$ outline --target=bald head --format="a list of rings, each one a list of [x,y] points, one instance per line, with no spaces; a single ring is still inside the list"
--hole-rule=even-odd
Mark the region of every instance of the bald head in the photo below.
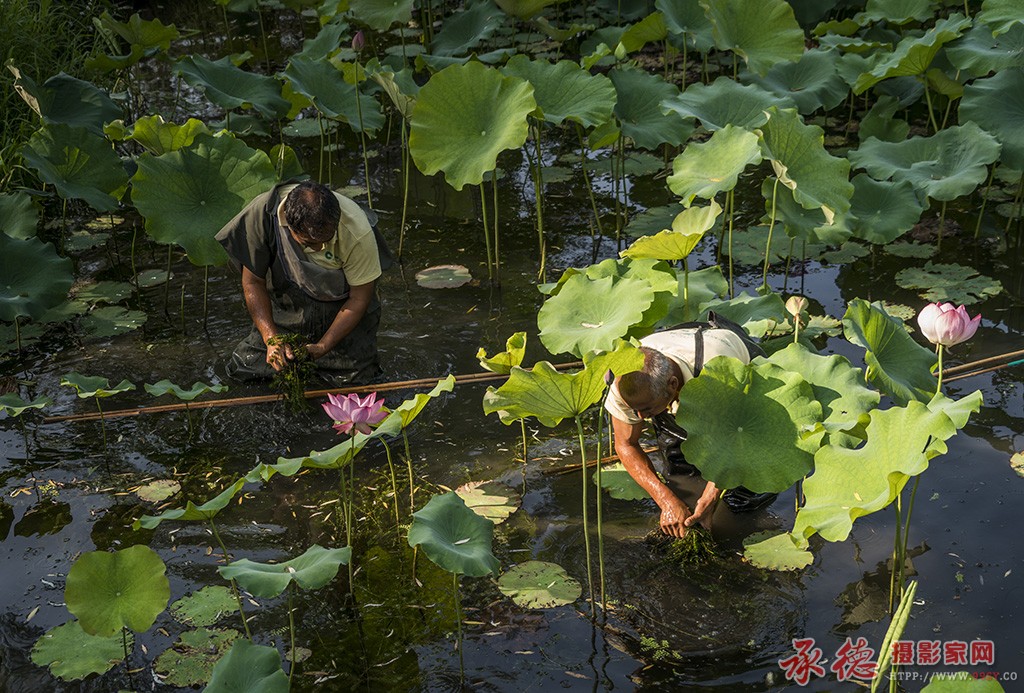
[[[330,240],[337,231],[340,218],[340,206],[336,197],[329,187],[312,181],[303,181],[289,193],[284,205],[284,215],[286,223],[300,236],[304,239],[318,243],[324,243]]]
[[[639,348],[644,355],[644,364],[641,370],[625,374],[617,380],[619,394],[626,403],[645,418],[664,411],[678,395],[682,382],[678,367],[667,357],[659,351],[643,346]]]

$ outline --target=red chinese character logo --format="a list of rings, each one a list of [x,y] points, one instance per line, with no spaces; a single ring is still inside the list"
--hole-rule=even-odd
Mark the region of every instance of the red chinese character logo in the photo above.
[[[975,640],[970,643],[970,662],[973,665],[986,664],[993,665],[995,657],[993,641],[987,640]]]
[[[784,659],[778,661],[779,666],[783,669],[787,679],[795,682],[801,686],[805,686],[810,680],[812,674],[819,677],[825,676],[826,672],[824,668],[818,664],[823,654],[822,649],[814,647],[815,641],[812,637],[803,639],[793,639],[792,643],[796,653]]]
[[[944,643],[943,652],[943,665],[968,665],[967,643],[963,641],[955,641],[949,641]]]
[[[936,640],[919,640],[917,647],[917,665],[929,666],[938,664],[941,660],[942,651],[940,641]]]
[[[874,656],[874,649],[869,647],[866,638],[860,637],[855,643],[848,637],[844,643],[836,652],[836,658],[829,669],[836,674],[839,681],[845,681],[851,678],[856,678],[864,680],[870,680],[874,678],[876,668],[876,664],[873,660]]]
[[[914,641],[908,641],[898,640],[892,643],[892,665],[910,665],[914,664],[914,653],[915,655]]]

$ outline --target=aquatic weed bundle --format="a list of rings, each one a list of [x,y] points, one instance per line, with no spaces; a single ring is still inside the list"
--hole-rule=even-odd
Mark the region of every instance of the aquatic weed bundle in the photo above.
[[[666,562],[684,567],[690,567],[704,565],[716,559],[721,557],[721,553],[710,531],[700,526],[689,528],[683,538],[675,538],[665,535],[659,530],[652,531],[645,539],[648,543],[653,544],[663,555]]]
[[[275,335],[268,342],[268,346],[278,346],[283,345],[291,348],[294,357],[274,376],[271,382],[271,386],[282,394],[284,400],[289,409],[294,413],[305,410],[307,406],[305,392],[310,379],[315,371],[315,366],[306,349],[306,339],[300,334],[291,333]]]

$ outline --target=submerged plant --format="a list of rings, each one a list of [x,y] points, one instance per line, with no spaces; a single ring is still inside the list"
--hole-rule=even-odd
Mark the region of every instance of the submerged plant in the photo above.
[[[314,362],[308,355],[306,347],[307,340],[303,335],[293,333],[275,335],[268,340],[268,346],[285,346],[291,349],[293,357],[274,377],[271,382],[271,386],[281,392],[283,399],[290,410],[295,413],[305,410],[307,405],[305,393],[309,381],[316,369]]]
[[[719,549],[710,531],[700,526],[689,527],[682,538],[672,538],[665,547],[665,555],[667,560],[685,567],[699,566],[720,557]]]
[[[123,392],[136,389],[135,385],[125,378],[115,386],[111,386],[108,379],[98,376],[86,376],[72,371],[61,378],[60,385],[74,387],[79,398],[94,398],[100,417],[104,448],[106,451],[107,443],[105,425],[105,421],[100,400]]]

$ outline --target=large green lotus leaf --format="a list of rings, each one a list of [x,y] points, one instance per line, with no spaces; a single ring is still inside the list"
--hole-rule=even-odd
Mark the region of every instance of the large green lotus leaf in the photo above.
[[[180,33],[174,25],[165,25],[157,19],[149,20],[143,20],[139,14],[133,14],[127,22],[120,22],[113,18],[108,12],[104,11],[94,22],[98,29],[109,36],[114,35],[118,36],[131,46],[138,46],[144,50],[168,50],[172,42],[180,37]]]
[[[361,93],[354,84],[348,83],[341,72],[330,61],[293,57],[284,73],[291,83],[295,91],[310,98],[318,110],[328,117],[342,119],[356,132],[364,131],[371,134],[383,127],[385,121],[379,102],[371,96]],[[358,94],[359,103],[355,102]]]
[[[225,508],[244,486],[246,479],[242,478],[237,480],[214,498],[198,506],[188,501],[185,508],[170,509],[156,516],[144,515],[133,523],[133,528],[154,529],[163,521],[171,520],[192,521],[208,521]]]
[[[385,92],[400,115],[406,119],[410,118],[420,87],[413,79],[413,72],[409,67],[396,72],[386,65],[380,65],[374,58],[365,67],[368,76],[376,82]]]
[[[970,672],[935,672],[934,676],[930,677],[928,684],[921,689],[921,693],[1005,693],[1005,689],[995,677],[976,678]]]
[[[0,232],[12,238],[25,239],[35,237],[38,223],[38,212],[33,204],[31,196],[24,192],[18,190],[17,192],[0,194]]]
[[[625,336],[631,327],[641,322],[644,313],[654,300],[654,290],[642,281],[624,278],[617,281],[610,277],[593,280],[584,275],[576,275],[569,278],[556,296],[549,298],[541,308],[537,318],[541,342],[552,354],[571,353],[579,357],[591,350],[610,350],[616,340]]]
[[[981,274],[974,268],[957,264],[934,264],[930,260],[922,267],[908,267],[896,273],[895,279],[898,286],[908,289],[920,290],[921,295],[929,301],[942,303],[951,302],[959,305],[977,303],[1002,293],[1003,288],[1000,281]]]
[[[731,256],[734,262],[743,265],[762,266],[767,252],[771,262],[784,261],[793,249],[803,250],[803,244],[795,247],[793,239],[784,233],[776,232],[772,234],[770,247],[768,243],[769,229],[767,225],[762,224],[745,229],[733,231],[731,241],[724,239],[720,249],[723,254]],[[823,247],[808,243],[805,257],[813,258]]]
[[[860,142],[865,142],[871,137],[890,142],[900,142],[906,139],[910,128],[909,123],[894,116],[900,107],[900,101],[892,96],[882,94],[861,121],[858,136]]]
[[[786,233],[789,237],[814,244],[833,245],[842,244],[850,238],[851,232],[847,223],[849,214],[836,218],[829,224],[822,208],[806,209],[796,201],[794,191],[785,186],[776,186],[777,177],[769,176],[762,183],[761,192],[765,202],[765,216],[761,218],[762,224],[770,225],[773,200],[776,220],[782,222]]]
[[[104,637],[89,634],[84,631],[78,621],[71,621],[45,632],[31,649],[31,659],[34,664],[49,668],[51,674],[64,681],[73,681],[82,679],[91,674],[103,674],[124,659],[124,647],[120,633]],[[127,637],[127,647],[131,650],[133,643],[133,637],[130,633]]]
[[[494,170],[498,154],[507,149],[516,149],[524,145],[528,132],[527,116],[536,108],[532,85],[517,78],[503,77],[499,71],[475,62],[464,65],[453,65],[434,75],[420,91],[410,122],[409,148],[417,167],[428,176],[442,170],[449,184],[459,191],[467,184],[479,185],[485,173]]]
[[[24,412],[33,409],[41,409],[52,404],[52,399],[47,396],[42,396],[28,402],[22,399],[15,394],[8,393],[0,396],[0,409],[6,412],[8,416],[15,417],[21,416]]]
[[[663,15],[667,30],[670,34],[679,36],[691,47],[702,53],[707,53],[714,45],[712,26],[698,0],[656,0],[655,7]]]
[[[681,448],[688,461],[699,469],[704,477],[722,488],[743,486],[756,492],[781,492],[811,471],[814,455],[804,449],[804,435],[821,418],[822,410],[809,385],[794,373],[787,380],[763,374],[758,367],[745,365],[737,359],[720,356],[710,360],[697,378],[688,382],[681,391],[676,419],[686,428],[688,435]]]
[[[100,376],[86,376],[73,371],[61,377],[60,385],[74,387],[79,398],[106,398],[127,391],[136,389],[134,384],[124,378],[117,386],[111,386],[107,378]]]
[[[623,231],[626,236],[634,238],[655,234],[663,230],[671,228],[673,221],[684,208],[678,203],[673,203],[667,205],[651,207],[640,213],[633,216]]]
[[[808,566],[813,562],[813,554],[807,550],[807,541],[788,533],[774,534],[769,531],[754,534],[744,539],[744,559],[759,568],[783,571],[798,570]]]
[[[167,123],[159,114],[138,118],[133,125],[130,133],[126,138],[136,141],[152,154],[156,156],[191,146],[197,135],[211,133],[203,121],[190,118],[183,124]]]
[[[671,326],[686,322],[696,321],[699,317],[699,305],[709,302],[728,293],[729,286],[719,265],[714,265],[701,270],[689,272],[680,272],[678,276],[678,288],[676,297],[672,302],[668,313],[659,326]]]
[[[146,218],[146,232],[159,243],[176,243],[185,249],[191,262],[199,266],[224,264],[228,256],[215,238],[216,232],[257,195],[269,189],[276,180],[275,170],[266,153],[252,149],[232,136],[197,135],[191,147],[167,153],[157,157],[145,154],[138,159],[138,170],[132,180],[132,199],[141,214]]]
[[[471,510],[478,515],[487,519],[496,525],[503,522],[520,507],[522,500],[520,493],[506,484],[495,481],[477,481],[465,484],[457,488],[455,492]]]
[[[350,11],[354,18],[362,22],[377,31],[385,31],[396,23],[407,24],[411,19],[414,0],[351,0],[349,6]]]
[[[1006,33],[994,37],[990,28],[979,22],[972,29],[959,39],[946,46],[945,53],[953,66],[971,76],[979,77],[1007,69],[1024,67],[1024,23],[1019,23],[1011,26]]]
[[[231,648],[217,663],[213,670],[209,685],[204,689],[205,693],[288,693],[290,685],[289,678],[281,668],[280,654],[275,647],[256,645],[249,640],[240,638],[235,641]]]
[[[854,236],[872,243],[885,244],[892,242],[914,226],[920,218],[925,206],[919,201],[912,185],[904,180],[896,182],[878,182],[863,173],[853,178],[854,193],[851,202],[851,207],[847,222]]]
[[[1000,145],[996,139],[970,121],[963,125],[949,127],[930,137],[914,137],[903,142],[893,143],[871,139],[863,143],[858,150],[849,152],[848,157],[853,165],[865,169],[874,179],[883,180],[889,178],[908,181],[921,193],[939,201],[950,201],[969,193],[986,180],[988,173],[987,166],[999,157]]]
[[[681,197],[684,205],[689,206],[695,197],[711,199],[720,192],[731,190],[736,186],[740,174],[750,165],[760,163],[762,156],[757,135],[743,128],[727,124],[723,128],[716,131],[707,142],[690,144],[673,161],[673,174],[667,178],[670,190]]]
[[[953,14],[948,17],[940,20],[922,36],[909,36],[901,40],[891,53],[878,55],[876,59],[872,60],[870,70],[863,72],[853,86],[853,92],[858,95],[882,81],[893,77],[922,75],[927,71],[935,57],[945,44],[959,37],[973,22],[959,14]]]
[[[175,65],[175,69],[190,85],[202,89],[210,100],[227,110],[243,107],[252,107],[267,119],[278,119],[283,117],[291,110],[291,104],[281,96],[281,83],[274,78],[246,71],[235,66],[228,56],[214,62],[196,54],[183,57]]]
[[[197,397],[208,392],[221,393],[228,389],[226,385],[220,385],[208,384],[201,382],[195,382],[190,389],[185,389],[171,382],[170,380],[165,379],[153,384],[145,384],[144,388],[146,392],[154,396],[161,396],[170,393],[180,400],[185,401],[192,401]]]
[[[499,26],[504,23],[506,16],[492,1],[484,0],[474,4],[469,8],[445,17],[443,28],[434,37],[430,45],[431,53],[436,56],[445,56],[449,57],[463,55],[475,46],[490,37]]]
[[[454,492],[433,496],[423,508],[413,514],[413,520],[408,533],[408,542],[410,546],[421,548],[430,560],[448,572],[475,577],[498,573],[499,563],[492,553],[493,532],[494,524],[489,520],[477,514]]]
[[[667,28],[665,18],[661,13],[656,11],[649,14],[641,20],[630,26],[624,31],[616,48],[616,55],[632,53],[639,51],[650,42],[662,42],[667,36]]]
[[[844,331],[847,339],[854,344],[866,349],[867,379],[898,403],[903,404],[910,401],[929,401],[936,388],[936,382],[930,371],[936,360],[932,352],[916,343],[907,332],[902,321],[889,315],[880,304],[857,298],[849,303],[843,319]]]
[[[484,349],[480,348],[477,353],[477,358],[482,368],[491,372],[506,374],[511,372],[512,367],[521,365],[525,353],[526,337],[526,332],[515,332],[506,342],[506,350],[488,357]]]
[[[7,64],[8,68],[15,76],[14,89],[47,124],[60,124],[75,128],[82,128],[94,135],[103,135],[103,125],[120,117],[123,111],[109,98],[107,93],[89,82],[72,77],[62,72],[46,80],[41,87],[26,75],[22,75],[13,64]]]
[[[109,636],[118,633],[124,627],[136,632],[145,632],[151,627],[160,613],[166,608],[171,593],[165,564],[156,552],[144,545],[135,545],[116,552],[96,551],[82,554],[67,573],[65,596],[68,610],[78,618],[83,630],[91,635]]]
[[[774,353],[768,360],[772,364],[801,375],[811,386],[815,397],[822,407],[824,427],[830,432],[850,429],[862,421],[866,423],[868,413],[878,405],[880,398],[877,392],[868,388],[862,371],[855,367],[844,357],[839,355],[823,356],[812,352],[799,343],[795,343],[782,350]]]
[[[35,169],[42,180],[54,186],[62,197],[68,199],[72,198],[84,200],[98,212],[107,212],[116,209],[127,185],[128,177],[119,157],[106,140],[83,129],[60,124],[50,124],[36,131],[20,151],[26,162]]]
[[[701,314],[705,315],[711,310],[742,326],[753,337],[760,338],[780,324],[786,323],[788,314],[780,296],[774,293],[758,296],[747,293],[743,293],[727,301],[711,301],[701,304],[699,308]]]
[[[573,373],[559,372],[547,361],[538,362],[531,370],[514,367],[508,380],[498,389],[489,387],[483,398],[484,414],[505,412],[501,420],[508,424],[521,418],[534,417],[545,427],[554,427],[564,419],[578,416],[602,398],[606,386],[605,375],[610,369],[616,376],[641,369],[643,365],[643,353],[627,342],[620,342],[614,351],[597,354],[589,353],[584,356],[585,369]]]
[[[849,180],[850,161],[845,158],[834,157],[825,150],[823,132],[820,127],[804,124],[796,110],[787,109],[781,110],[773,109],[769,120],[760,130],[765,158],[770,159],[776,174],[782,183],[791,189],[797,202],[807,209],[820,208],[824,213],[828,223],[833,223],[834,216],[844,214],[849,210],[853,187]]]
[[[655,235],[638,238],[631,246],[621,252],[620,256],[634,259],[641,259],[645,258],[672,261],[682,260],[688,256],[699,243],[707,231],[713,228],[722,210],[716,202],[712,201],[710,205],[703,207],[692,207],[678,214],[672,223],[672,229],[663,231]]]
[[[237,602],[229,588],[221,585],[210,585],[183,597],[171,604],[170,611],[173,617],[178,621],[199,628],[210,626],[217,622],[221,617],[238,611]]]
[[[933,0],[868,0],[864,12],[857,14],[856,20],[862,27],[874,22],[884,21],[889,24],[902,25],[912,21],[925,22],[933,17]]]
[[[1015,0],[983,0],[981,10],[977,16],[977,20],[988,25],[993,35],[997,36],[1006,32],[1016,25],[1024,23],[1019,3]]]
[[[679,96],[679,89],[656,75],[637,69],[616,68],[609,73],[617,95],[614,112],[620,123],[623,136],[630,137],[639,148],[654,150],[664,143],[676,147],[688,139],[694,128],[692,121],[685,119],[677,111],[663,112],[661,102]]]
[[[566,120],[578,123],[587,128],[595,127],[609,120],[616,102],[616,91],[611,81],[605,75],[591,75],[574,62],[565,60],[552,64],[545,60],[531,60],[523,55],[515,55],[502,70],[505,74],[525,80],[533,86],[536,103],[546,121],[560,125]]]
[[[183,632],[175,643],[157,657],[153,664],[153,671],[161,677],[160,681],[165,685],[180,688],[197,687],[209,681],[216,664],[231,646],[243,634],[233,629],[201,629]],[[227,588],[220,587],[229,592]]]
[[[805,52],[797,62],[781,62],[773,65],[763,77],[753,76],[751,81],[784,100],[792,101],[801,114],[809,114],[822,108],[827,111],[840,104],[849,92],[849,88],[836,69],[838,56],[837,52],[817,49]]]
[[[71,259],[59,257],[53,246],[34,237],[22,240],[0,233],[0,320],[11,322],[18,318],[38,319],[48,310],[64,302],[74,279]]]
[[[238,559],[227,565],[219,567],[218,571],[223,578],[236,581],[242,588],[257,597],[272,598],[282,594],[292,581],[302,590],[312,590],[321,588],[334,579],[341,565],[347,565],[351,557],[351,547],[328,549],[315,544],[301,555],[288,561],[271,564],[254,562],[247,559]]]
[[[609,493],[612,498],[623,500],[641,500],[650,498],[649,494],[636,482],[625,468],[622,463],[616,463],[602,469],[600,477],[600,487]],[[596,474],[592,477],[594,485],[598,485],[598,477]]]
[[[313,60],[325,60],[337,53],[342,45],[342,37],[346,35],[349,29],[349,25],[343,16],[338,15],[329,21],[322,24],[320,30],[314,38],[304,40],[302,50],[294,55]]]
[[[633,338],[639,338],[651,332],[655,324],[662,320],[669,311],[678,292],[678,280],[675,270],[665,261],[647,258],[633,259],[617,259],[611,258],[586,268],[585,275],[593,280],[611,276],[616,282],[620,279],[639,280],[648,284],[655,293],[651,304],[644,312],[641,321],[630,329],[626,336]]]
[[[965,87],[959,108],[960,122],[972,121],[996,138],[1002,146],[999,163],[1018,170],[1024,169],[1024,70],[1004,70],[990,78],[976,80]]]
[[[784,0],[699,0],[711,23],[716,46],[721,50],[732,50],[744,59],[749,69],[763,75],[773,64],[798,60],[804,51],[804,33],[795,19],[792,7]]]
[[[784,98],[781,104],[778,97],[756,85],[743,85],[726,77],[719,77],[710,85],[695,83],[680,94],[662,102],[662,108],[672,110],[684,117],[693,117],[699,120],[705,129],[713,131],[721,129],[730,124],[738,128],[757,128],[768,121],[767,110],[774,106],[786,107],[795,106],[788,98]]]
[[[580,583],[568,575],[564,568],[554,563],[539,561],[526,561],[503,573],[497,581],[499,590],[505,595],[511,598],[516,605],[525,608],[552,608],[572,603],[580,597],[582,590]]]
[[[561,0],[496,0],[497,4],[505,13],[524,21],[533,17],[547,7],[560,1]]]
[[[855,519],[885,508],[893,501],[910,477],[922,473],[928,467],[928,445],[932,437],[944,440],[956,433],[956,427],[942,411],[933,411],[920,402],[912,401],[905,406],[873,411],[866,429],[866,442],[861,448],[851,449],[829,445],[821,448],[815,456],[815,472],[804,481],[805,505],[799,509],[794,526],[794,534],[807,538],[816,532],[829,541],[843,541],[848,537]]]
[[[947,416],[957,430],[961,429],[965,426],[971,415],[979,411],[984,403],[984,398],[981,390],[977,390],[972,393],[955,400],[946,396],[938,390],[928,405],[930,410],[942,413]],[[928,458],[948,453],[944,438],[933,437],[928,447]]]

